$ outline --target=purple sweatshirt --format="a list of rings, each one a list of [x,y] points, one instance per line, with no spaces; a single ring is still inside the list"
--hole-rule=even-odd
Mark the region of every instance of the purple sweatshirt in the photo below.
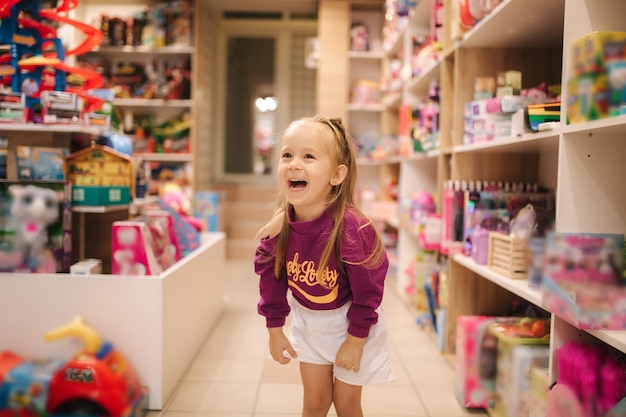
[[[382,300],[385,279],[388,267],[388,260],[386,256],[378,267],[370,269],[363,265],[353,265],[344,262],[346,274],[342,273],[335,257],[331,256],[323,275],[325,286],[319,284],[316,279],[316,270],[323,250],[334,223],[332,216],[326,211],[313,221],[301,222],[293,221],[291,212],[289,220],[291,230],[286,257],[286,275],[277,280],[274,274],[274,261],[277,237],[262,239],[257,249],[254,262],[256,272],[260,277],[260,292],[261,298],[258,304],[258,313],[266,318],[267,327],[282,327],[290,310],[287,299],[287,289],[290,288],[295,299],[306,308],[314,310],[332,310],[340,307],[347,302],[352,301],[347,314],[349,322],[348,333],[356,337],[364,338],[368,336],[371,325],[376,324],[378,317],[376,311]],[[342,230],[341,247],[341,258],[346,261],[357,262],[364,261],[375,244],[375,230],[372,224],[362,227],[369,220],[359,217],[354,210],[347,209]]]

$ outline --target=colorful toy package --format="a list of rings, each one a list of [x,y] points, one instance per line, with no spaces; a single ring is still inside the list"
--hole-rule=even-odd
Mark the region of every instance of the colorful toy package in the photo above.
[[[141,221],[119,221],[113,223],[112,230],[112,274],[130,276],[157,275],[161,273],[163,269],[157,259],[154,249],[152,232],[147,224]]]
[[[20,181],[2,180],[0,184],[0,272],[37,272],[44,273],[69,272],[71,257],[71,184],[61,181]]]
[[[626,310],[620,306],[626,305],[626,285],[623,274],[622,248],[624,244],[624,236],[620,234],[595,234],[553,233],[548,236],[544,265],[544,273],[542,289],[542,306],[581,329],[626,329]]]

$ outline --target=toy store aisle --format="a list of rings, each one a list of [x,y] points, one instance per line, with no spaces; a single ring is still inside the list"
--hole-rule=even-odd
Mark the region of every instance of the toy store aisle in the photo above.
[[[230,261],[226,287],[226,305],[224,315],[214,329],[170,401],[162,412],[150,411],[149,417],[300,417],[302,390],[296,361],[286,365],[278,365],[268,354],[267,335],[263,319],[256,314],[256,304],[258,299],[257,280],[251,261]],[[454,395],[453,370],[443,356],[438,353],[431,338],[417,328],[412,315],[396,296],[394,288],[388,288],[383,304],[388,322],[390,347],[396,378],[395,382],[363,388],[363,408],[366,416],[394,417],[398,416],[437,417],[485,416],[484,412],[471,412],[460,407]],[[332,408],[329,416],[336,416]]]

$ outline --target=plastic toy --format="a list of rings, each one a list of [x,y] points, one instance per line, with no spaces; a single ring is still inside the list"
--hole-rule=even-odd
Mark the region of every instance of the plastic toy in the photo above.
[[[20,254],[24,264],[30,266],[39,264],[48,240],[47,227],[58,219],[59,213],[59,202],[63,200],[63,194],[50,189],[29,185],[23,187],[19,185],[13,185],[8,188],[13,196],[11,207],[11,214],[18,222],[15,241],[15,248]],[[52,272],[57,272],[55,267]]]
[[[184,219],[198,231],[202,231],[204,228],[202,221],[190,215],[192,211],[191,201],[180,186],[174,182],[171,181],[164,184],[163,185],[160,190],[160,195],[164,202],[166,203]]]
[[[103,341],[96,331],[87,325],[82,318],[78,317],[69,323],[46,333],[44,337],[48,342],[68,337],[74,337],[83,342],[84,348],[78,352],[68,361],[50,359],[46,360],[27,360],[11,352],[0,352],[0,417],[37,417],[47,415],[81,415],[117,417],[121,416],[136,417],[144,415],[147,404],[147,388],[142,388],[136,375],[121,353],[109,342]]]
[[[79,92],[102,85],[102,76],[96,72],[68,65],[64,63],[67,56],[84,54],[102,43],[102,32],[79,21],[60,15],[77,7],[79,0],[62,0],[55,9],[41,9],[41,0],[4,0],[0,6],[0,43],[10,45],[10,53],[0,56],[0,84],[9,85],[14,93],[22,92],[26,94],[26,105],[31,111],[39,101],[40,92],[52,90]],[[54,27],[44,23],[44,20],[60,22],[70,25],[84,33],[84,40],[73,49],[66,51]],[[73,74],[84,80],[84,85],[67,89],[67,74]],[[103,102],[95,97],[87,97],[89,105],[97,107]],[[28,119],[32,120],[34,115],[30,114]]]

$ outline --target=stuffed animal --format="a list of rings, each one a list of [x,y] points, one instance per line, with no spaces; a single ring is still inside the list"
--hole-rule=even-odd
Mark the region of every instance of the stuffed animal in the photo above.
[[[23,267],[35,268],[39,266],[41,258],[45,251],[48,241],[47,227],[58,219],[59,213],[59,204],[63,198],[63,193],[46,188],[30,185],[11,185],[9,189],[13,197],[11,208],[11,213],[17,224],[14,247],[15,251],[21,254]]]

